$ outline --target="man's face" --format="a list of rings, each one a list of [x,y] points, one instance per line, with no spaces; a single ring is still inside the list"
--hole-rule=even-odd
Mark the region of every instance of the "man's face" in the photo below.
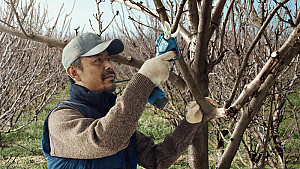
[[[91,91],[109,91],[111,92],[115,90],[115,74],[113,65],[110,60],[111,58],[112,57],[108,56],[108,52],[106,50],[101,53],[95,56],[83,57],[81,59],[82,70],[77,69],[77,73],[80,78],[80,81],[76,81],[76,84],[78,84],[85,87]]]

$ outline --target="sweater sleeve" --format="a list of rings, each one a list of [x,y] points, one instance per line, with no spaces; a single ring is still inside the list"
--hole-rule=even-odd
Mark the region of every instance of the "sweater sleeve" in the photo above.
[[[50,114],[48,122],[50,141],[51,151],[50,155],[58,157],[73,158],[87,159],[100,158],[112,155],[127,147],[131,137],[136,130],[138,123],[138,121],[144,109],[150,94],[155,87],[151,80],[140,74],[136,74],[128,84],[122,96],[117,98],[116,103],[103,118],[98,119],[86,118],[77,110],[68,106],[61,106],[57,108]]]
[[[140,132],[137,132],[136,137],[137,141],[136,148],[137,163],[141,166],[148,169],[162,169],[170,167],[179,157],[187,148],[190,144],[200,123],[194,124],[188,123],[184,118],[176,128],[173,133],[168,134],[165,138],[163,142],[156,144],[155,145],[153,139],[147,136]]]

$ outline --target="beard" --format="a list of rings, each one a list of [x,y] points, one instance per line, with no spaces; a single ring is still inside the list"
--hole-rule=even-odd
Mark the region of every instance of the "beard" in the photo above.
[[[116,88],[116,85],[113,81],[113,86],[109,88],[106,89],[106,91],[111,93],[115,92]]]
[[[115,91],[116,90],[116,86],[115,82],[116,74],[113,70],[107,70],[109,71],[105,71],[102,76],[102,81],[103,81],[107,78],[113,76],[114,78],[115,79],[109,81],[113,84],[112,85],[111,87],[107,87],[105,90],[111,93]]]

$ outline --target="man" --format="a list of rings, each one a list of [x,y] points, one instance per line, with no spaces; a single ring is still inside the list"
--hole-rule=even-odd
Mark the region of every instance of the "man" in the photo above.
[[[105,42],[101,41],[97,35],[92,33],[85,33],[75,38],[64,48],[62,56],[62,62],[71,80],[70,88],[69,92],[70,96],[70,100],[59,103],[49,114],[45,122],[43,134],[43,151],[47,159],[48,168],[99,168],[103,169],[114,168],[136,168],[138,164],[146,168],[168,168],[186,149],[190,143],[197,128],[202,119],[202,114],[199,108],[195,103],[188,108],[187,119],[182,120],[180,124],[173,133],[167,135],[163,143],[155,144],[152,139],[146,136],[137,130],[138,121],[145,107],[148,98],[154,88],[168,79],[171,63],[166,61],[176,56],[176,52],[170,52],[148,60],[144,63],[138,73],[133,76],[121,97],[116,98],[112,93],[115,89],[115,77],[114,68],[110,60],[111,56],[122,52],[124,47],[121,41],[117,39]]]

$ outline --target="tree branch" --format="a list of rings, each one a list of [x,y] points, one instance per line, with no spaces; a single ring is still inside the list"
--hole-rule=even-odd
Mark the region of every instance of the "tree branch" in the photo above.
[[[187,9],[188,7],[187,14],[187,23],[191,33],[192,34],[194,35],[195,34],[198,32],[199,19],[198,8],[197,1],[195,0],[188,0],[188,4]]]
[[[216,168],[221,169],[226,168],[230,168],[230,165],[237,151],[243,136],[244,132],[251,121],[254,115],[259,111],[262,104],[268,94],[268,92],[270,88],[273,84],[275,80],[274,79],[273,75],[269,75],[267,79],[264,83],[260,88],[257,95],[251,100],[250,105],[249,112],[244,112],[241,117],[236,126],[231,137],[230,142],[227,146],[218,163]]]
[[[219,58],[217,58],[208,64],[207,69],[208,72],[211,72],[213,70],[214,66],[218,64],[222,61],[224,57],[226,52],[228,52],[228,50],[224,50],[218,57]]]
[[[192,70],[199,73],[206,73],[206,68],[204,67],[203,66],[202,62],[206,62],[207,61],[208,43],[209,38],[210,40],[209,31],[209,26],[211,22],[212,2],[214,0],[206,0],[202,2],[201,8],[200,19],[198,27],[198,32],[196,40],[195,52],[195,60],[193,63],[195,70]]]
[[[183,12],[183,9],[187,0],[181,0],[180,4],[179,9],[175,17],[175,20],[173,24],[172,25],[171,31],[172,33],[176,32],[176,31],[178,27],[181,16]]]
[[[278,51],[272,53],[272,55],[257,76],[247,85],[245,87],[236,101],[227,109],[226,110],[226,114],[230,116],[234,116],[244,105],[248,100],[250,96],[254,94],[254,93],[264,81],[268,75],[274,71],[273,73],[276,75],[289,63],[292,58],[296,56],[300,50],[300,46],[296,47],[297,48],[292,48],[300,34],[300,24],[297,24],[299,25],[295,28],[293,30],[289,37]]]
[[[249,57],[258,41],[273,17],[282,5],[289,1],[290,0],[284,0],[284,1],[277,5],[269,15],[268,17],[260,29],[258,33],[248,50],[242,62],[241,68],[238,73],[238,77],[237,78],[231,94],[229,98],[225,103],[225,108],[229,107],[229,106],[232,102],[237,90],[237,88],[240,83],[241,79],[243,75],[243,73],[247,66]]]
[[[213,10],[212,8],[211,23],[209,29],[210,30],[209,37],[211,37],[213,33],[218,26],[219,25],[222,14],[222,13],[224,10],[224,6],[226,2],[226,0],[217,0],[214,5]],[[227,13],[229,13],[228,11],[230,11],[233,5],[233,1],[235,0],[232,0],[228,8],[228,9]],[[226,20],[226,16],[223,23],[228,21],[224,21]],[[228,16],[227,17],[228,19]]]
[[[21,31],[14,29],[10,27],[6,26],[0,24],[0,31],[10,34],[14,36],[21,37],[19,38],[31,40],[38,42],[45,43],[52,47],[56,47],[63,48],[68,42],[67,40],[63,41],[51,38],[50,37],[37,34],[33,34],[33,33],[29,36],[27,36]]]
[[[126,1],[122,0],[112,0],[114,1],[125,5],[133,9],[137,10],[155,18],[159,20],[160,20],[158,16],[158,14],[156,10],[146,7],[143,6],[143,7],[137,5],[130,2],[131,1],[125,0]],[[190,38],[191,34],[180,24],[178,25],[180,29],[179,33],[188,44],[190,42]]]
[[[122,64],[128,65],[136,68],[140,68],[143,65],[144,61],[137,59],[134,58],[130,56],[126,57],[123,56],[119,54],[117,55],[112,56],[112,61]],[[183,80],[181,76],[177,75],[173,72],[170,72],[170,74],[168,80],[172,82],[174,84],[182,91],[186,88],[186,84],[184,80]]]
[[[137,23],[141,25],[154,30],[159,32],[163,32],[162,31],[161,29],[158,29],[154,27],[149,26],[143,23],[136,20],[132,17],[130,16],[128,16],[128,19],[132,20],[132,21]]]
[[[137,3],[132,3],[132,1],[128,0],[111,0],[122,4],[123,4],[131,8],[139,11],[144,13],[145,14],[152,16],[158,19],[159,19],[156,10],[154,10],[150,8],[146,7],[141,4],[137,5]]]
[[[295,20],[295,24],[298,25],[300,22],[300,10],[298,10],[297,15]]]
[[[100,35],[107,30],[110,25],[111,25],[115,18],[119,13],[119,11],[117,11],[115,15],[113,17],[108,25],[102,30],[100,30]]]
[[[252,22],[252,25],[258,28],[260,27],[259,24],[255,23],[252,18],[251,18],[246,10],[242,5],[242,3],[241,5],[239,1],[237,4],[246,16],[247,18],[250,22],[251,24]],[[259,19],[256,13],[255,13],[254,17],[255,15],[257,20]]]
[[[273,107],[275,95],[274,92],[274,85],[272,89],[270,108],[268,121],[267,128],[267,133],[264,140],[263,147],[263,152],[262,156],[261,163],[260,167],[263,168],[265,167],[265,159],[267,155],[267,145],[269,144],[270,134],[270,129],[272,124],[273,118],[273,114],[275,110],[274,109],[274,105]]]
[[[222,27],[220,38],[221,38],[220,42],[219,51],[222,52],[223,52],[223,48],[224,38],[226,26],[230,13],[233,9],[232,8],[235,1],[236,0],[231,0],[230,4],[227,11],[223,22]],[[234,15],[234,13],[231,14]]]
[[[22,31],[25,36],[30,38],[30,37],[27,33],[23,27],[18,14],[14,6],[15,5],[13,1],[11,0],[10,1],[10,5],[16,17],[18,23]]]
[[[195,98],[195,99],[200,106],[203,111],[204,115],[208,118],[209,118],[211,114],[210,113],[216,108],[206,100],[204,96],[199,89],[194,80],[184,60],[183,61],[183,57],[179,57],[181,58],[178,60],[181,70],[182,74],[183,72],[184,79],[187,85],[193,94],[193,95]],[[166,11],[161,1],[162,0],[154,0],[154,2],[155,4],[161,20],[162,22],[167,21],[168,21],[168,17],[166,13]]]

